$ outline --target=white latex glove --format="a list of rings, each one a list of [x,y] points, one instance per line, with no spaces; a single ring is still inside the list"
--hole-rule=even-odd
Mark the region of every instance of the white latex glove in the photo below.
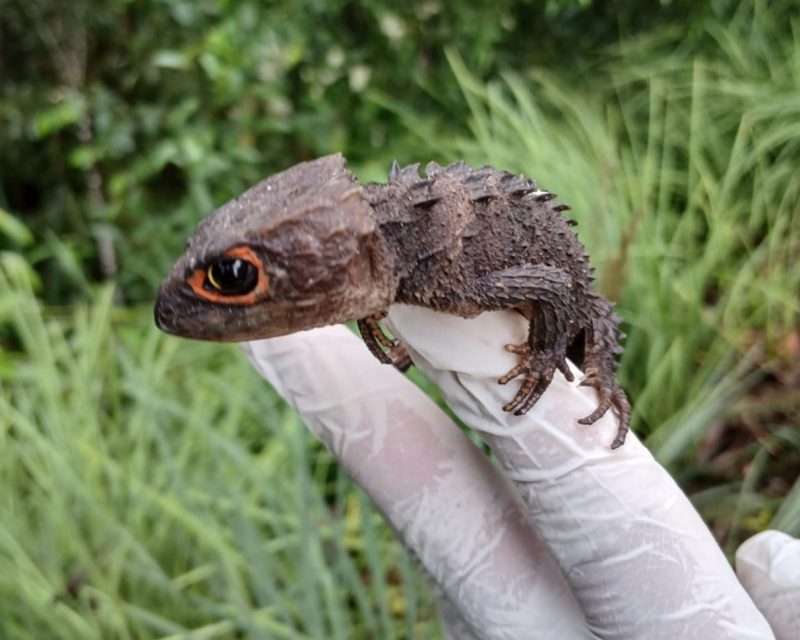
[[[544,638],[718,639],[774,637],[767,623],[742,588],[714,540],[682,492],[631,433],[622,449],[609,450],[617,428],[611,413],[591,427],[576,423],[596,407],[595,391],[577,386],[557,374],[547,391],[527,415],[516,417],[501,410],[518,383],[501,386],[495,381],[517,362],[502,346],[524,341],[528,322],[513,312],[486,313],[470,321],[415,307],[392,307],[388,321],[394,333],[405,342],[415,363],[440,387],[450,407],[491,446],[500,465],[492,464],[430,400],[393,368],[378,364],[358,338],[339,326],[243,345],[253,365],[301,414],[304,420],[369,495],[445,597],[440,609],[446,635],[451,638],[519,639]]]
[[[796,640],[800,638],[800,541],[784,533],[776,531],[765,531],[752,537],[740,546],[736,554],[736,571],[742,583],[756,604],[769,621],[778,640]]]

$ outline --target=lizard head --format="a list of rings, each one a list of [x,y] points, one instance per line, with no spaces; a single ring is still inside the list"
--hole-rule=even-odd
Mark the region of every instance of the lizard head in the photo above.
[[[396,281],[390,259],[362,190],[345,165],[344,158],[339,154],[300,164],[258,183],[238,198],[220,207],[200,223],[181,256],[160,288],[155,308],[155,322],[164,331],[184,337],[220,341],[240,341],[278,336],[315,327],[352,320],[385,310],[393,297]]]

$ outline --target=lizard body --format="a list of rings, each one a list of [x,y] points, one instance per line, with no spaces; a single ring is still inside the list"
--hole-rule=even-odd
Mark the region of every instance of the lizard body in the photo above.
[[[160,290],[155,310],[156,324],[165,331],[186,337],[222,341],[242,341],[275,336],[356,319],[369,349],[382,361],[405,368],[410,362],[401,344],[386,337],[378,324],[392,302],[409,303],[469,318],[488,310],[516,309],[531,322],[527,342],[505,347],[519,356],[519,364],[498,381],[502,384],[523,375],[519,391],[503,409],[520,414],[527,412],[549,385],[556,369],[571,381],[573,377],[566,363],[567,349],[579,346],[586,376],[582,383],[598,390],[598,409],[579,422],[590,425],[612,407],[620,419],[613,449],[623,444],[631,416],[627,398],[614,378],[615,356],[620,353],[618,320],[609,302],[592,290],[592,270],[584,249],[561,212],[569,208],[554,202],[554,194],[539,190],[533,181],[488,167],[473,170],[462,162],[446,166],[429,163],[422,178],[417,164],[402,169],[394,163],[387,184],[359,185],[347,169],[344,158],[337,154],[297,165],[259,183],[203,220]]]

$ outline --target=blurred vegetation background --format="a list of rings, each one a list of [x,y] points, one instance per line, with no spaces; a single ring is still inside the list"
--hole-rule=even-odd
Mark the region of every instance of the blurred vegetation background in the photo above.
[[[152,326],[151,305],[156,287],[200,217],[263,177],[305,159],[341,150],[364,180],[383,180],[391,160],[488,163],[533,177],[570,204],[607,294],[618,301],[629,335],[619,374],[635,405],[634,428],[681,483],[728,554],[753,533],[773,526],[800,536],[800,23],[799,1],[499,0],[493,3],[453,2],[193,0],[3,0],[0,5],[0,639],[281,638],[438,638],[432,595],[369,503],[232,346],[189,343],[162,335]]]

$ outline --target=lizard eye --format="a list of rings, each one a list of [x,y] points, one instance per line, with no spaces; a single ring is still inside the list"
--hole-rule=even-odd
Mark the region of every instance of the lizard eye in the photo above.
[[[246,260],[239,258],[230,257],[220,259],[208,266],[206,273],[206,287],[214,290],[225,296],[237,296],[247,294],[255,288],[258,282],[258,271],[255,265]]]
[[[187,276],[186,283],[198,297],[212,303],[230,305],[251,305],[266,296],[269,290],[270,279],[258,254],[246,244],[231,248],[224,253],[213,258]]]

